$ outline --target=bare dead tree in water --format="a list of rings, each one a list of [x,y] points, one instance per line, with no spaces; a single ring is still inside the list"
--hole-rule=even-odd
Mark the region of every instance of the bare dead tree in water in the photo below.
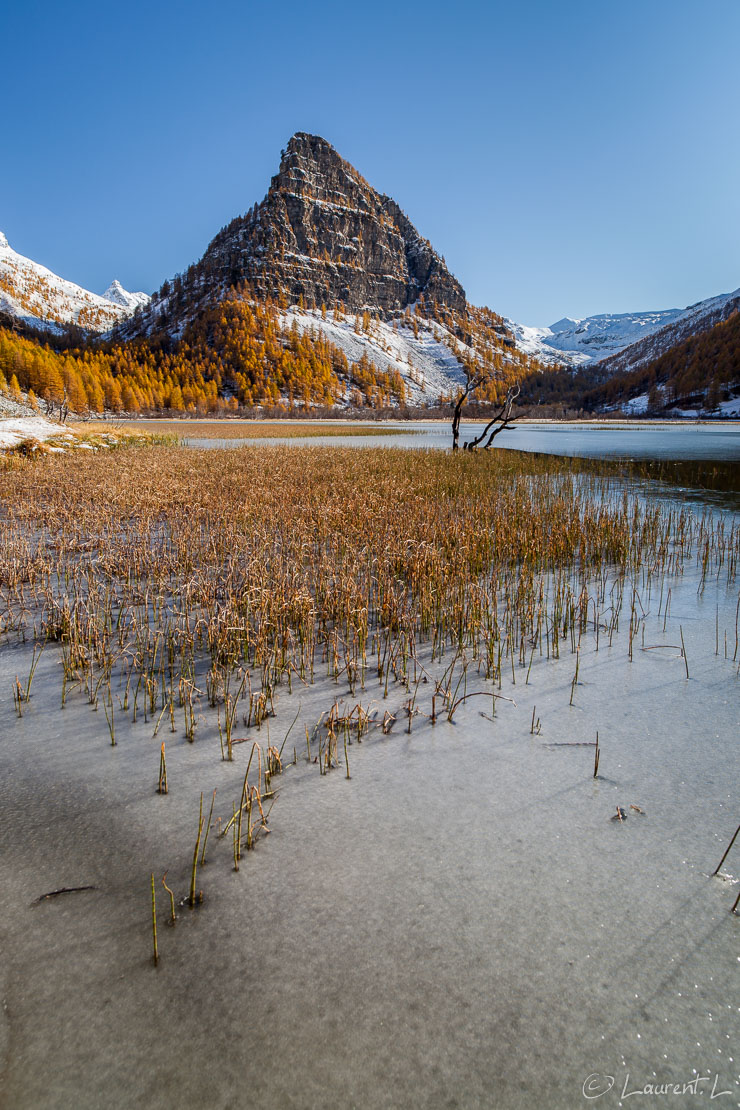
[[[463,450],[474,450],[481,446],[485,449],[490,447],[495,437],[513,424],[512,407],[520,392],[520,387],[517,385],[509,388],[505,399],[495,412],[480,434],[471,440],[462,443]],[[489,380],[485,371],[467,371],[465,384],[460,391],[453,406],[452,430],[453,439],[452,450],[457,450],[459,446],[460,428],[463,407],[468,398],[482,385]]]

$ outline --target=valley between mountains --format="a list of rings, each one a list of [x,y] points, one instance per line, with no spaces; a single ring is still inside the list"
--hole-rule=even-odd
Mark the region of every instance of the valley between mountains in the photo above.
[[[685,308],[563,319],[545,328],[522,325],[468,301],[463,285],[391,197],[379,192],[322,137],[297,132],[288,143],[264,198],[217,232],[201,258],[152,293],[128,293],[115,279],[101,296],[85,290],[15,251],[0,234],[0,404],[8,415],[40,408],[45,414],[248,415],[267,410],[279,414],[444,413],[472,376],[478,383],[469,400],[483,411],[517,388],[520,410],[547,416],[585,414],[728,416],[740,412],[740,355],[738,319],[740,289]]]

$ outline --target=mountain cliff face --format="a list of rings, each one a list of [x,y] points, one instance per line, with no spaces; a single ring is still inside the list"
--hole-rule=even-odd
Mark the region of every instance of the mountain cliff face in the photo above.
[[[405,309],[423,296],[425,303],[464,312],[466,304],[465,292],[427,240],[422,237],[392,199],[375,191],[323,138],[299,132],[291,138],[264,200],[242,217],[236,218],[213,239],[202,259],[171,283],[165,283],[154,306],[120,332],[126,336],[164,330],[178,335],[184,323],[201,308],[223,298],[231,287],[248,284],[258,299],[270,297],[287,305],[303,302],[306,307],[342,305],[349,311],[368,308],[383,314]]]
[[[307,304],[343,302],[348,309],[371,307],[391,312],[416,302],[420,295],[460,311],[465,307],[465,293],[426,239],[422,238],[392,198],[377,193],[324,139],[299,132],[291,139],[263,204],[244,221],[237,221],[211,246],[233,258],[242,243],[252,246],[236,258],[236,268],[260,293],[275,296],[284,292],[293,303],[303,296]]]

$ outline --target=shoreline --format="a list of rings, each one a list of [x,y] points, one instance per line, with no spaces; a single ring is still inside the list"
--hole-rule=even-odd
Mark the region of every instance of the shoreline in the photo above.
[[[126,424],[157,423],[227,425],[240,424],[253,425],[268,424],[353,425],[365,426],[376,423],[380,426],[426,424],[449,426],[452,420],[430,417],[415,417],[407,419],[402,417],[375,418],[349,417],[307,417],[299,416],[231,417],[170,416],[164,415],[154,417],[146,416],[137,417],[129,416],[93,417],[89,420],[70,420],[71,424],[83,426],[87,423],[113,423]],[[697,425],[714,427],[736,426],[740,429],[740,419],[730,417],[682,418],[660,419],[633,417],[614,418],[600,417],[578,419],[562,418],[517,417],[511,424],[548,425],[601,425],[612,427],[623,425],[631,428],[656,426],[661,427],[689,427]],[[486,417],[471,417],[463,416],[463,424],[488,424]]]

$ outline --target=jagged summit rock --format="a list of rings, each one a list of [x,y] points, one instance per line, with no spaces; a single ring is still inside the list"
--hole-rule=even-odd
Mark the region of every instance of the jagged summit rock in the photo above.
[[[106,299],[114,303],[127,304],[126,299],[127,293],[116,278],[101,295]]]
[[[149,300],[149,296],[145,293],[141,292],[130,292],[125,289],[117,279],[114,279],[102,295],[103,298],[114,304],[119,305],[133,311],[138,306],[143,306],[147,304]]]
[[[376,192],[354,168],[323,138],[300,132],[292,136],[263,204],[252,215],[258,250],[255,265],[250,268],[253,283],[265,293],[286,292],[291,300],[303,299],[313,304],[342,302],[350,309],[369,307],[391,312],[415,303],[421,296],[460,311],[465,307],[465,292],[427,241],[418,232],[392,198]]]
[[[155,327],[176,332],[201,307],[222,299],[231,288],[247,284],[257,297],[270,297],[311,307],[343,305],[348,311],[369,308],[382,314],[402,310],[420,299],[464,313],[466,303],[465,292],[427,240],[423,238],[392,198],[379,193],[323,138],[298,131],[289,141],[263,201],[219,231],[200,261],[162,288],[159,307],[122,329],[128,335]]]

